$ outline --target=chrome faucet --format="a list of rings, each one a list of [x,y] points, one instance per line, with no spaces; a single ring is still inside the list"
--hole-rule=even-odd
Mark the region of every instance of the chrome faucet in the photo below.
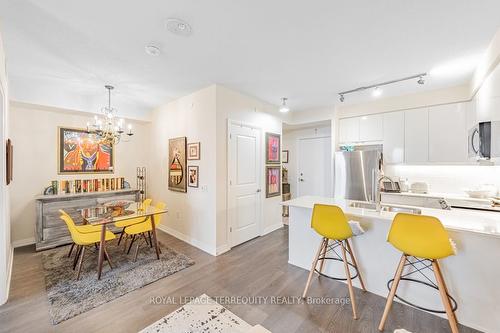
[[[386,179],[387,180],[391,182],[391,184],[392,184],[396,183],[390,178],[387,176],[383,175],[378,178],[375,189],[376,193],[375,192],[375,197],[376,211],[379,212],[381,211],[381,187],[380,185],[382,180]]]

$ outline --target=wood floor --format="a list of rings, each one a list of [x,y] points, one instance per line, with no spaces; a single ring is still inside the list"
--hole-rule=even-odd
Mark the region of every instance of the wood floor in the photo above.
[[[159,240],[166,245],[193,258],[197,263],[186,269],[54,326],[50,322],[40,255],[34,252],[33,246],[16,249],[15,254],[9,302],[0,307],[0,332],[136,332],[178,308],[176,304],[151,304],[151,297],[173,297],[198,296],[205,293],[211,296],[282,296],[297,297],[301,295],[307,278],[308,271],[287,264],[288,231],[284,228],[241,245],[227,253],[215,258],[167,234],[159,232]],[[384,308],[385,298],[356,290],[359,320],[352,320],[351,304],[339,305],[314,305],[298,304],[224,305],[251,325],[260,324],[274,333],[285,332],[337,332],[341,333],[358,332],[375,332]],[[397,328],[404,328],[414,333],[450,332],[447,321],[415,309],[395,303],[386,325],[386,332],[392,332]],[[347,298],[348,292],[345,284],[322,278],[314,277],[308,295]],[[478,332],[461,326],[461,333]]]

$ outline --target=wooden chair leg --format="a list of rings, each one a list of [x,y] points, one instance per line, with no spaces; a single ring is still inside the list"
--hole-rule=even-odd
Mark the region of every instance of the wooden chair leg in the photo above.
[[[447,288],[444,280],[439,266],[436,260],[432,260],[432,265],[434,270],[434,274],[437,282],[439,291],[448,319],[449,323],[452,333],[458,333],[458,325],[447,293]]]
[[[78,266],[77,279],[78,280],[79,280],[81,272],[82,264],[83,264],[83,260],[85,252],[85,248],[83,245],[82,248],[81,253]]]
[[[327,239],[326,238],[320,257],[324,259],[321,260],[319,271],[321,273],[323,272],[323,268],[325,263],[325,259],[328,247],[329,240]]]
[[[352,261],[358,273],[358,277],[362,288],[365,292],[366,290],[364,283],[357,260],[350,244],[349,240],[347,238],[346,242],[348,251],[350,255]]]
[[[128,249],[127,254],[129,254],[131,249],[136,237],[136,235],[133,235],[131,241],[130,245]]]
[[[444,282],[444,279],[442,272],[441,266],[437,259],[436,261],[435,259],[436,268],[437,266],[440,275],[443,281]],[[443,283],[444,288],[446,293],[449,295],[449,292],[447,287],[445,283],[444,283]],[[454,317],[454,320],[458,323],[455,312],[452,312]],[[450,307],[451,305],[451,300],[450,302]]]
[[[121,232],[120,235],[117,245],[120,245],[122,239],[124,234],[125,227],[124,227]]]
[[[75,256],[73,264],[73,270],[75,270],[77,265],[81,250],[82,250],[82,246],[79,246],[77,245],[75,253]]]
[[[72,243],[70,249],[70,250],[67,257],[69,257],[67,258],[71,257],[72,252],[75,245],[75,243]]]
[[[150,246],[150,248],[153,248],[152,237],[151,238],[151,233],[152,232],[148,231],[148,235]],[[160,252],[161,254],[161,251]]]
[[[113,269],[113,265],[109,255],[105,247],[104,249],[104,254],[105,258],[109,265],[111,269]]]
[[[303,293],[302,298],[305,298],[313,275],[316,267],[317,265],[318,259],[323,248],[325,243],[325,238],[323,238],[321,242],[317,252],[313,260],[313,263],[307,280],[305,288]]]
[[[346,275],[349,292],[352,307],[353,313],[353,318],[357,320],[356,304],[355,300],[354,291],[351,278],[348,262],[347,260],[346,249],[342,241],[340,241],[345,272]]]
[[[378,328],[380,332],[384,330],[385,323],[392,305],[394,297],[396,293],[404,267],[406,260],[406,256],[404,253],[401,257],[398,267],[395,274],[393,283],[389,294],[387,298],[386,304],[381,321]]]
[[[148,246],[150,245],[148,241],[148,238],[147,238],[145,233],[141,233],[141,235],[143,238],[147,246]]]

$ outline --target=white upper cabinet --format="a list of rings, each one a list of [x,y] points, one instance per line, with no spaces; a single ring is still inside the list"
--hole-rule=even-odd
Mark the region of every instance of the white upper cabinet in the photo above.
[[[407,164],[416,163],[424,163],[428,162],[429,131],[428,133],[429,125],[428,108],[421,108],[405,111],[404,115],[405,121],[405,161]]]
[[[399,164],[404,162],[405,125],[404,111],[398,112],[383,113],[383,149],[384,163],[391,164]]]
[[[467,162],[467,103],[456,103],[452,104],[430,107],[429,110],[429,162]]]
[[[359,116],[354,118],[350,118],[340,119],[339,124],[339,143],[351,143],[359,141],[360,133],[360,120]]]
[[[359,140],[363,142],[372,141],[383,141],[383,134],[384,130],[383,125],[383,114],[376,114],[374,115],[369,115],[360,117],[359,124]]]

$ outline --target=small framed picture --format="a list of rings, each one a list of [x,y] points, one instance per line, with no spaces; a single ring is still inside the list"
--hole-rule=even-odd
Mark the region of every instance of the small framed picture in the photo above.
[[[288,163],[289,161],[289,150],[282,150],[282,155],[281,157],[282,163]]]
[[[197,166],[188,166],[188,186],[191,187],[198,188],[199,186],[199,167]]]
[[[281,188],[280,190],[281,182],[280,178],[281,176],[281,167],[279,166],[267,166],[266,169],[266,198],[277,196],[281,195]]]
[[[280,162],[280,134],[270,133],[266,133],[266,164],[279,164]]]
[[[197,143],[188,143],[187,148],[188,153],[187,155],[187,159],[190,160],[200,160],[200,142],[195,142]]]

